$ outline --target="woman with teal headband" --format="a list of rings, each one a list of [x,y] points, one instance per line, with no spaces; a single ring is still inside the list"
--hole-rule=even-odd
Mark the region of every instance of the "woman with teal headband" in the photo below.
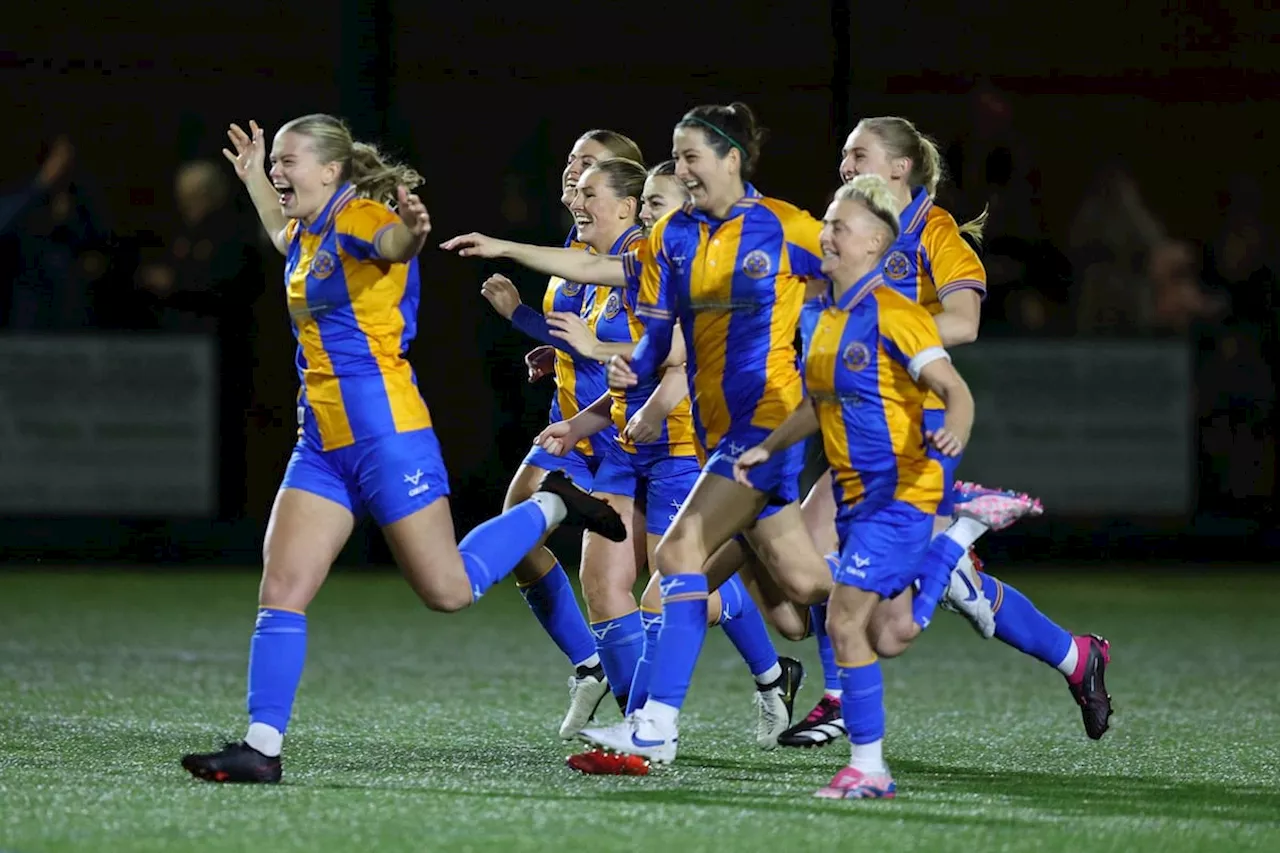
[[[469,256],[506,257],[532,268],[573,279],[621,285],[629,279],[638,285],[637,313],[647,329],[630,360],[615,356],[610,365],[610,386],[625,389],[652,375],[667,356],[677,320],[684,335],[702,474],[655,553],[663,623],[651,663],[647,702],[636,704],[637,684],[632,683],[634,714],[620,726],[583,731],[583,737],[600,746],[664,763],[675,758],[677,720],[706,632],[707,597],[741,564],[742,544],[734,539],[741,532],[773,572],[779,588],[767,595],[775,625],[787,636],[802,637],[807,629],[807,605],[824,600],[832,585],[831,573],[802,522],[797,498],[801,448],[779,454],[752,474],[750,487],[734,481],[733,465],[740,453],[758,443],[796,408],[804,394],[793,343],[808,279],[821,279],[820,221],[787,202],[765,197],[748,181],[759,158],[762,134],[746,104],[700,106],[686,113],[672,131],[676,176],[690,193],[691,203],[657,220],[647,242],[617,259],[509,243],[473,234],[449,240],[443,247]],[[789,663],[759,676],[761,696],[780,718],[789,719],[803,670]]]

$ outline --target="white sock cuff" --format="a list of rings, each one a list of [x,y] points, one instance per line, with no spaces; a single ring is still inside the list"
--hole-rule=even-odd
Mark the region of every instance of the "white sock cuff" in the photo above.
[[[276,757],[280,755],[282,748],[283,734],[275,728],[264,723],[254,722],[249,725],[244,741],[248,746],[269,757]]]
[[[960,517],[943,533],[966,551],[983,535],[990,529],[978,520],[967,517]]]
[[[553,493],[540,491],[533,494],[529,500],[537,506],[543,514],[549,530],[559,525],[568,514],[563,499]]]

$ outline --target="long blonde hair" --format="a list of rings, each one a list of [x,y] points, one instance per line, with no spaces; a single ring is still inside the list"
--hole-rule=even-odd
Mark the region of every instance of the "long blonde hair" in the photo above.
[[[394,206],[398,200],[398,187],[402,185],[411,190],[423,183],[423,177],[412,167],[387,159],[375,145],[354,140],[348,127],[341,119],[328,114],[310,114],[292,120],[283,126],[280,132],[291,132],[309,137],[313,142],[317,158],[322,163],[338,163],[342,164],[341,179],[353,183],[357,195]]]
[[[882,116],[862,119],[854,130],[861,128],[873,134],[881,141],[891,158],[908,158],[912,163],[908,181],[911,186],[923,186],[930,197],[934,197],[945,175],[942,157],[934,140],[922,133],[907,119],[895,116]],[[979,215],[959,226],[960,233],[970,236],[980,246],[988,216],[988,210],[986,206]]]

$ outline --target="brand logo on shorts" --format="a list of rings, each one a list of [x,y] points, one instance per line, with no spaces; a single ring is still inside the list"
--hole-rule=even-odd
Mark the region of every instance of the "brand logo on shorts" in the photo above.
[[[409,497],[415,497],[423,493],[428,491],[430,487],[429,483],[420,483],[424,473],[420,468],[414,474],[404,474],[404,482],[413,486],[408,490]]]
[[[671,499],[671,505],[673,512],[668,516],[668,521],[674,522],[677,515],[682,507],[682,502],[674,499]]]
[[[755,279],[760,279],[769,275],[772,271],[772,264],[769,255],[764,251],[757,249],[748,253],[743,261],[742,270],[748,276]]]
[[[855,551],[852,557],[852,565],[849,569],[849,573],[856,578],[864,578],[868,575],[862,570],[866,568],[872,564],[872,558],[866,557]]]
[[[883,265],[884,276],[895,281],[899,281],[905,278],[910,272],[910,263],[906,255],[900,251],[894,251],[888,255]]]

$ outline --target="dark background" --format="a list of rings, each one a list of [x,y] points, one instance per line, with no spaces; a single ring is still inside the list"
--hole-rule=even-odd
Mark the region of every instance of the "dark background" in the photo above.
[[[860,116],[906,115],[941,142],[952,174],[938,200],[961,220],[991,206],[985,254],[993,285],[984,309],[983,339],[1178,340],[1187,344],[1195,501],[1183,514],[1049,514],[990,540],[986,552],[1009,559],[1266,561],[1275,540],[1275,247],[1273,94],[1280,79],[1280,20],[1251,6],[1174,3],[746,3],[715,0],[687,4],[323,2],[304,4],[43,4],[10,12],[0,56],[7,121],[3,137],[4,192],[21,192],[59,136],[75,145],[75,162],[53,191],[71,190],[79,226],[43,243],[51,201],[42,199],[4,234],[0,306],[7,333],[205,334],[220,341],[220,485],[217,518],[12,517],[3,521],[4,560],[254,564],[267,514],[293,439],[293,343],[280,290],[281,260],[264,248],[242,188],[220,155],[227,123],[255,119],[271,133],[290,117],[318,110],[343,115],[359,137],[379,141],[422,171],[436,239],[473,229],[547,243],[561,241],[568,223],[558,203],[558,175],[569,146],[588,127],[610,127],[636,138],[650,163],[667,157],[671,125],[693,104],[746,100],[771,132],[755,183],[818,214],[836,183],[840,144]],[[531,345],[491,312],[477,291],[488,270],[502,268],[538,303],[544,282],[516,270],[458,260],[429,247],[422,256],[423,308],[412,357],[446,452],[459,531],[494,513],[531,436],[543,424],[551,386],[528,387],[520,357]],[[205,271],[177,270],[184,297],[159,296],[140,283],[140,267],[167,262],[184,226],[175,211],[174,176],[181,163],[212,159],[230,182],[231,211],[198,227],[232,253]],[[51,269],[50,253],[71,259],[68,289],[46,297],[36,319],[24,318],[10,293],[34,268]],[[365,531],[346,556],[354,565],[386,560],[377,532]]]

